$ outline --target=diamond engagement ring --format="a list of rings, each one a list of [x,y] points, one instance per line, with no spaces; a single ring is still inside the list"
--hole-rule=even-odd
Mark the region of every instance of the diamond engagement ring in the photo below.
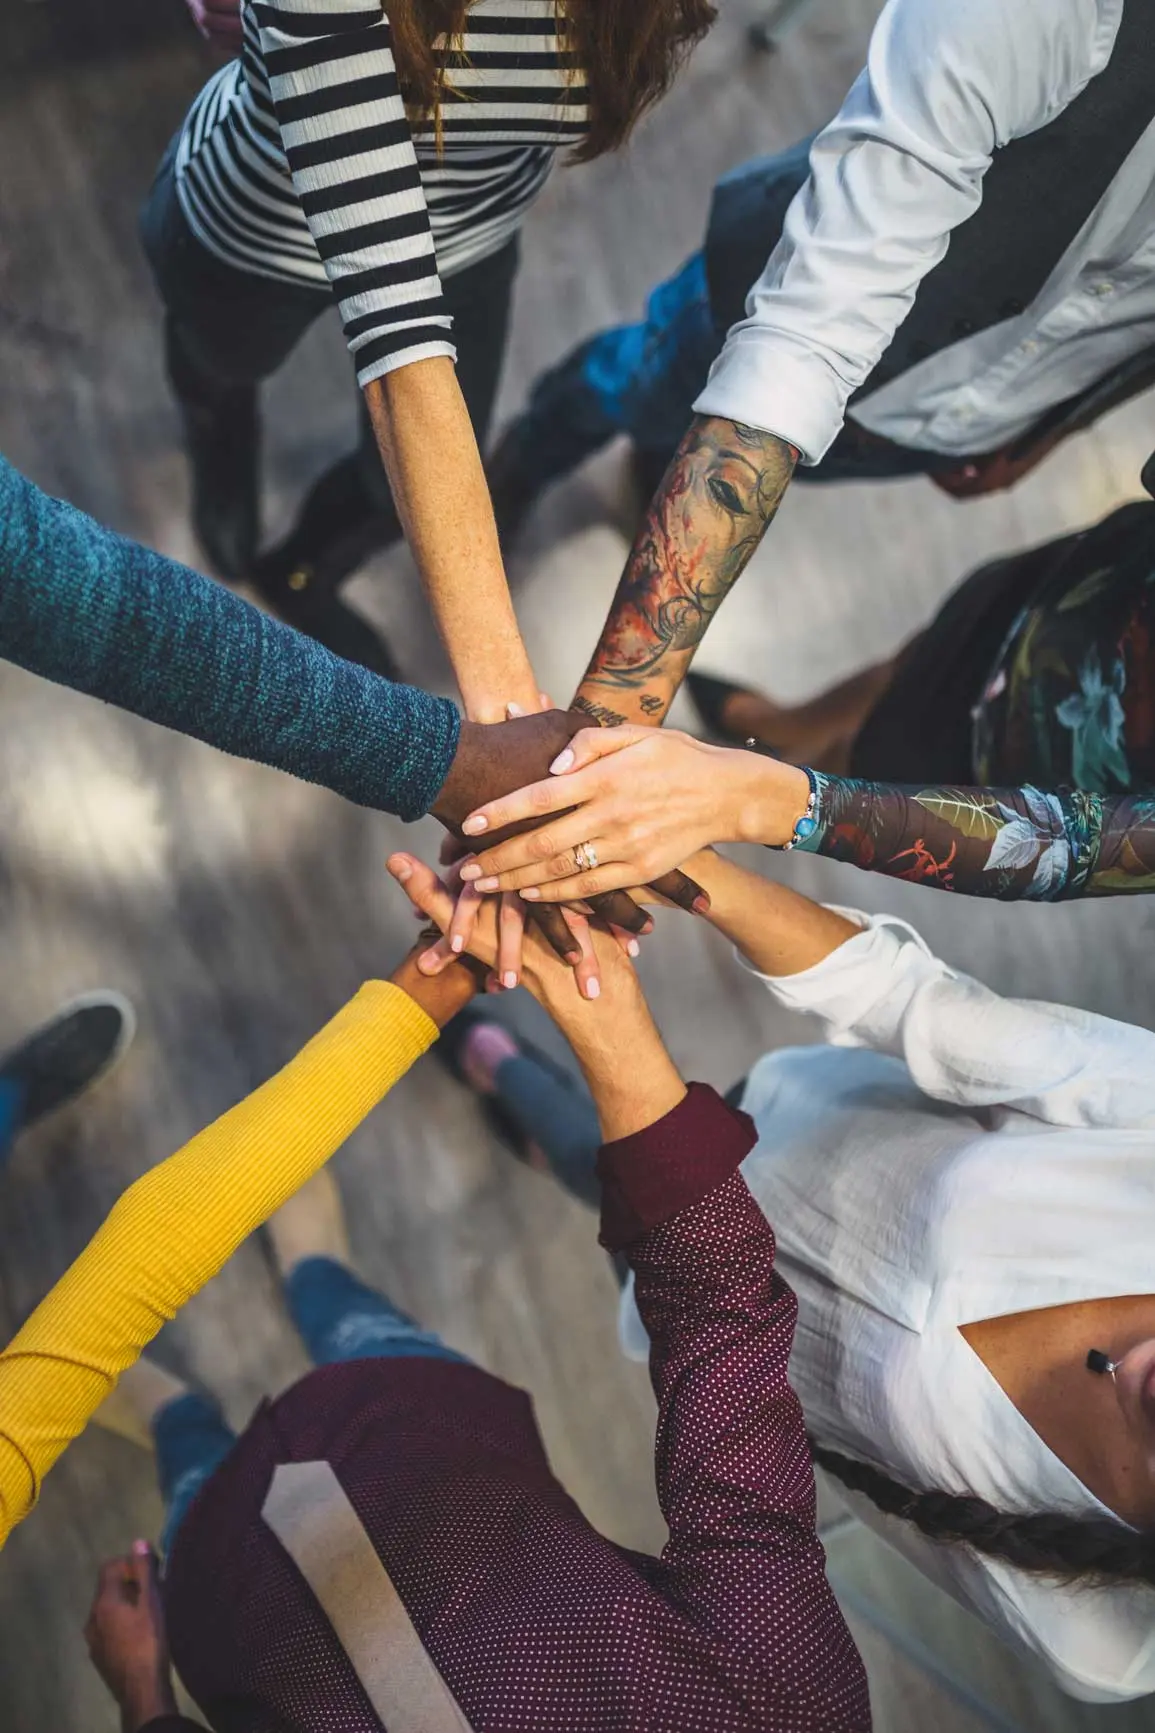
[[[574,853],[575,861],[580,871],[592,871],[599,865],[597,853],[592,843],[583,843],[576,846]]]

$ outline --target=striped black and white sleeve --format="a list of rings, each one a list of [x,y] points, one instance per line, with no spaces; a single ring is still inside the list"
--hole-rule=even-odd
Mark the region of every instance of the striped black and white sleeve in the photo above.
[[[455,356],[413,139],[399,88],[385,6],[372,0],[251,0],[283,145],[301,207],[339,303],[345,333],[362,386],[399,367],[434,356]]]

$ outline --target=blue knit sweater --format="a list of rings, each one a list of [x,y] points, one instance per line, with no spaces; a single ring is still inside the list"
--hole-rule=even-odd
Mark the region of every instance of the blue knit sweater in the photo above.
[[[354,802],[414,819],[429,810],[444,781],[457,748],[460,720],[453,703],[383,679],[335,656],[313,640],[268,617],[220,585],[97,524],[74,507],[45,495],[0,456],[0,658],[224,750],[328,787]]]

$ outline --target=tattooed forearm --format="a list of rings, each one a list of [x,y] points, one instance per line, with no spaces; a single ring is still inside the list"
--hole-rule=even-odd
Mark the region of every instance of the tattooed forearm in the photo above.
[[[624,723],[627,719],[624,715],[599,703],[589,699],[580,692],[575,696],[571,707],[588,715],[601,727],[613,727]]]
[[[749,561],[775,515],[798,458],[796,450],[777,437],[729,421],[698,416],[677,452],[647,513],[616,595],[611,613],[579,693],[589,708],[608,695],[634,719],[660,723],[712,618]]]

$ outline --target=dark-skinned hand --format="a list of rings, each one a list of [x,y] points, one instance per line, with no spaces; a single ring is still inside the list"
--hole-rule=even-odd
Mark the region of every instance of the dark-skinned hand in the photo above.
[[[157,1718],[177,1714],[155,1556],[147,1541],[135,1541],[130,1555],[109,1560],[100,1569],[96,1594],[84,1632],[91,1659],[119,1706],[125,1733],[135,1733]]]
[[[454,837],[464,842],[461,825],[466,816],[487,801],[500,798],[544,778],[551,763],[577,733],[589,724],[583,712],[548,709],[499,724],[480,724],[463,721],[455,760],[432,810]],[[596,997],[596,965],[585,916],[589,910],[608,926],[624,934],[647,933],[652,923],[626,891],[614,891],[575,909],[557,906],[533,908],[532,915],[558,954],[576,969],[583,992]],[[520,937],[527,910],[519,898],[504,899],[500,922],[506,941],[498,961],[497,976],[504,986],[515,985],[520,973]],[[665,875],[652,887],[668,900],[691,912],[703,896],[700,888],[678,870]],[[477,906],[476,894],[467,892],[461,899],[449,943],[462,950]],[[451,953],[447,945],[433,948],[431,966],[443,966]],[[533,826],[526,820],[489,840],[496,842]]]

